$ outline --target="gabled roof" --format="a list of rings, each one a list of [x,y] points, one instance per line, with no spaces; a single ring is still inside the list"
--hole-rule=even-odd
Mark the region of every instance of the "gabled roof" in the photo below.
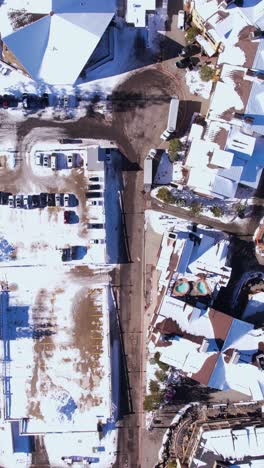
[[[115,12],[114,0],[92,0],[81,2],[77,2],[73,0],[53,0],[51,12],[39,20],[26,26],[3,38],[5,43],[35,81],[42,80],[51,84],[74,84],[85,64],[92,54],[113,17]]]

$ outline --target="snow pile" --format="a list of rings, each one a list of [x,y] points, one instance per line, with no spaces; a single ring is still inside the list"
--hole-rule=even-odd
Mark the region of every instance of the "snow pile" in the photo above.
[[[171,215],[166,215],[161,212],[150,210],[145,210],[145,225],[147,229],[148,223],[154,231],[158,234],[162,235],[167,231],[177,231],[181,232],[184,231],[188,231],[188,222],[186,221]]]
[[[205,82],[201,80],[199,72],[199,70],[195,70],[191,71],[186,71],[186,83],[189,88],[190,92],[195,95],[199,95],[203,97],[205,99],[209,99],[212,88],[212,81]]]

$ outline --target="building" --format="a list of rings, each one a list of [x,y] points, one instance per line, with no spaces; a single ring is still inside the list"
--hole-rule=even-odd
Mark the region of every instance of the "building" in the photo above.
[[[196,232],[187,230],[184,232],[173,232],[165,233],[163,237],[158,261],[156,269],[162,272],[159,279],[159,290],[161,291],[168,288],[168,294],[172,295],[192,304],[198,303],[203,307],[211,303],[221,288],[226,286],[230,278],[231,272],[231,268],[226,266],[229,242],[227,238],[220,232],[197,228]]]
[[[49,11],[43,14],[43,8],[41,8],[42,17],[36,21],[25,26],[2,38],[4,44],[12,53],[16,59],[35,81],[42,81],[51,84],[73,84],[77,79],[86,63],[93,53],[115,14],[115,0],[109,0],[77,2],[72,1],[64,3],[59,0],[52,0]]]
[[[263,0],[254,5],[249,1],[240,2],[240,6],[238,2],[221,0],[193,0],[191,11],[193,24],[202,32],[196,38],[209,57],[219,52],[219,58],[218,63],[227,63],[251,67],[261,41],[255,40],[251,41],[251,36],[256,30],[261,28],[264,22],[263,5]]]
[[[127,0],[127,6],[126,19],[127,23],[131,23],[132,24],[136,27],[140,27],[142,28],[146,27],[147,21],[146,23],[147,13],[154,12],[156,8],[156,0],[140,0],[135,2],[134,0]]]
[[[253,400],[264,400],[264,350],[263,346],[264,338],[264,331],[260,329],[254,329],[254,325],[242,321],[208,307],[207,310],[187,304],[172,296],[165,295],[158,314],[153,318],[150,328],[150,337],[149,348],[152,353],[159,352],[161,361],[175,368],[185,375],[206,386],[222,390],[235,390],[246,395]]]
[[[180,417],[180,422],[172,425],[173,432],[170,442],[170,455],[172,460],[175,460],[179,467],[187,466],[191,468],[196,468],[201,465],[205,468],[248,467],[262,467],[264,460],[263,437],[264,436],[263,417],[261,402],[250,402],[226,403],[222,402],[219,404],[209,404],[205,405],[202,403],[187,407],[187,414]],[[172,421],[177,421],[177,414]]]
[[[232,65],[226,64],[222,68],[220,79],[216,84],[210,103],[209,109],[206,118],[207,125],[202,127],[197,132],[198,125],[193,123],[187,142],[186,158],[183,166],[187,171],[184,183],[198,194],[212,198],[228,199],[239,198],[239,187],[245,187],[251,192],[257,189],[259,184],[264,165],[262,136],[264,135],[264,124],[263,119],[264,107],[262,82],[264,76],[263,72]]]

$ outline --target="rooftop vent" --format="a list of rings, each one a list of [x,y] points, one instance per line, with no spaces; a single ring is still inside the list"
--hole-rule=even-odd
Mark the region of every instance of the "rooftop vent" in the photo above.
[[[234,349],[232,352],[232,355],[230,357],[229,364],[237,364],[239,360],[240,356],[239,352],[238,351]]]
[[[223,0],[223,3],[222,1],[221,6],[225,7],[226,8],[231,4],[235,2],[235,0]]]
[[[209,346],[209,342],[205,339],[203,339],[203,341],[200,347],[199,352],[205,352],[207,351]]]

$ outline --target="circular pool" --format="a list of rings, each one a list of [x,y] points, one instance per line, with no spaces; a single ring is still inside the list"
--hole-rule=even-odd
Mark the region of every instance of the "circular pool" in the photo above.
[[[205,295],[207,294],[207,286],[205,282],[204,281],[200,281],[196,283],[198,284],[196,285],[198,290],[200,294]]]

